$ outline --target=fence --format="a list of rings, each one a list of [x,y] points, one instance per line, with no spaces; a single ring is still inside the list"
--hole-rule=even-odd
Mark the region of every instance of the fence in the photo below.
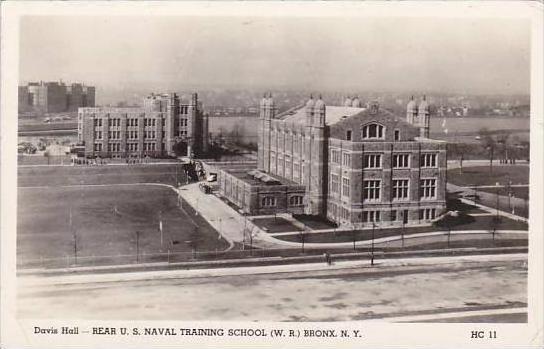
[[[370,246],[360,247],[355,245],[351,247],[317,248],[310,248],[301,245],[295,248],[245,249],[222,251],[217,250],[213,251],[166,252],[154,253],[125,254],[101,256],[95,255],[76,256],[72,255],[67,255],[63,257],[49,258],[24,259],[19,257],[17,263],[17,269],[47,269],[102,266],[113,266],[163,263],[188,263],[194,266],[218,264],[232,266],[243,265],[250,261],[261,263],[275,263],[322,262],[324,253],[334,254],[336,259],[369,258],[373,251],[378,256],[394,255],[400,253],[412,252],[418,256],[423,256],[432,251],[438,251],[442,254],[457,254],[456,249],[466,249],[472,253],[478,253],[479,248],[525,248],[527,244],[527,239],[514,239],[500,238],[498,233],[490,233],[484,239],[468,240],[452,235],[444,234],[441,239],[422,245],[405,245],[399,241],[376,244],[375,249]]]

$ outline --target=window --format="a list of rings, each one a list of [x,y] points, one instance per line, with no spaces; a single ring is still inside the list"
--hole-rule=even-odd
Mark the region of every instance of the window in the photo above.
[[[338,193],[339,191],[339,176],[334,174],[331,174],[331,192],[334,193]]]
[[[363,211],[363,221],[364,223],[379,222],[381,221],[381,212],[379,211]]]
[[[363,168],[380,168],[382,167],[381,162],[381,155],[379,154],[365,154],[363,160]]]
[[[303,204],[303,197],[301,196],[291,196],[289,199],[289,205],[292,206],[299,206]]]
[[[286,177],[290,177],[291,175],[291,159],[289,155],[285,155],[285,167],[284,172]]]
[[[420,182],[420,191],[421,195],[420,195],[422,199],[435,199],[436,197],[436,179],[421,179]]]
[[[394,141],[400,141],[400,130],[394,130]]]
[[[391,221],[397,221],[398,219],[397,211],[396,210],[392,210],[391,213]]]
[[[410,155],[408,154],[393,154],[393,168],[409,168],[409,163]]]
[[[350,167],[351,165],[351,154],[347,153],[343,153],[342,156],[342,165],[345,166]]]
[[[98,140],[102,139],[102,131],[95,131],[95,139],[99,139]]]
[[[384,126],[381,125],[376,123],[372,123],[374,124],[370,124],[363,126],[362,133],[362,138],[365,139],[383,139],[384,137]]]
[[[379,201],[380,199],[380,193],[381,181],[379,180],[367,180],[363,181],[363,201]]]
[[[400,200],[405,200],[409,198],[409,180],[407,179],[402,179],[398,180],[393,180],[393,199]]]
[[[437,154],[435,153],[424,153],[426,154],[421,154],[420,163],[420,167],[436,167],[437,163]]]
[[[334,163],[339,164],[341,163],[340,152],[337,150],[331,150],[331,161]]]
[[[347,178],[342,178],[342,195],[348,197],[349,197],[350,193],[350,180]]]
[[[343,220],[350,220],[350,214],[349,210],[343,207],[340,207],[340,215]]]
[[[347,130],[346,133],[346,139],[347,141],[351,141],[352,139],[352,130]]]
[[[102,150],[102,143],[95,143],[94,146],[94,151],[101,152]]]
[[[436,216],[436,209],[434,208],[423,208],[425,209],[420,209],[419,214],[420,220],[431,220],[435,218]]]
[[[276,198],[272,197],[263,197],[261,201],[261,207],[275,207],[276,205]]]

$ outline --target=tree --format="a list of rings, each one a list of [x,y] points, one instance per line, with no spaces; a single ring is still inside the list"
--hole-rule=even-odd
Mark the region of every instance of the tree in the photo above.
[[[490,131],[486,128],[481,128],[478,133],[483,147],[489,152],[490,168],[490,172],[492,172],[492,165],[494,156],[494,152],[496,147],[496,141],[493,137]]]

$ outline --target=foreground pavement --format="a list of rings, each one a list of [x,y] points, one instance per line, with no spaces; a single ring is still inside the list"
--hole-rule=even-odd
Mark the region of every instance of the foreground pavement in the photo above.
[[[185,270],[115,274],[54,276],[50,277],[23,276],[18,278],[18,313],[21,318],[64,318],[69,317],[81,319],[181,320],[278,321],[358,321],[419,322],[458,322],[464,319],[484,319],[488,321],[526,322],[527,264],[526,254],[501,255],[422,258],[411,258],[381,261],[372,268],[367,261],[334,262],[331,266],[324,263],[206,270]]]

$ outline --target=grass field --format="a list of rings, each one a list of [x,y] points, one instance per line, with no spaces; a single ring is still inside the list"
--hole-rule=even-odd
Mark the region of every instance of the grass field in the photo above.
[[[173,185],[177,182],[183,183],[185,179],[181,164],[162,165],[141,165],[99,166],[70,166],[58,167],[54,166],[46,167],[18,167],[18,187],[39,186],[51,186],[68,185],[91,184],[143,183],[160,183]]]
[[[491,172],[489,166],[485,166],[465,167],[462,172],[458,169],[448,171],[448,181],[454,184],[461,186],[486,185],[495,185],[497,182],[501,185],[507,185],[510,180],[514,184],[529,184],[529,166],[523,165],[517,165],[515,166],[493,166],[492,171]]]
[[[136,231],[140,232],[138,242],[140,254],[163,252],[191,252],[193,247],[197,250],[224,250],[228,245],[208,223],[198,216],[184,213],[177,205],[177,196],[170,188],[157,186],[128,185],[124,186],[108,186],[101,187],[19,188],[17,249],[19,261],[24,260],[46,258],[60,258],[74,255],[74,239],[72,231],[76,231],[78,256],[97,256],[125,254],[136,254],[137,236]],[[159,216],[163,223],[163,246],[160,245]],[[70,210],[72,217],[70,226]]]
[[[182,205],[183,211],[178,207],[177,196],[171,188],[154,185],[144,185],[140,183],[151,183],[173,185],[178,182],[184,183],[184,174],[179,164],[159,165],[105,166],[18,167],[18,218],[17,249],[19,262],[44,258],[74,257],[74,240],[70,225],[70,209],[72,213],[72,227],[76,232],[78,257],[103,255],[136,254],[136,231],[139,231],[138,248],[140,253],[181,252],[204,251],[224,250],[228,245],[208,223],[194,212],[188,205]],[[160,246],[159,211],[163,222],[163,247]],[[115,264],[121,260],[111,259],[101,264]],[[131,259],[122,263],[135,262]]]

